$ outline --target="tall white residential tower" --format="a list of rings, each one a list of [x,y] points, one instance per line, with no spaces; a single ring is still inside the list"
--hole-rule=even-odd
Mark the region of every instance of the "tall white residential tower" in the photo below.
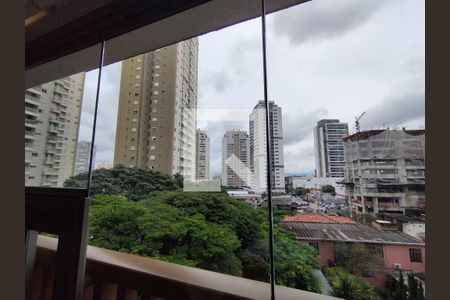
[[[266,128],[265,125],[266,119],[264,101],[259,101],[252,111],[249,118],[250,163],[250,170],[252,174],[252,187],[257,191],[262,192],[266,190],[267,184],[266,178],[267,174]],[[269,125],[271,145],[271,157],[272,191],[276,193],[281,193],[285,192],[284,175],[284,163],[283,140],[282,113],[282,109],[272,101],[269,101]]]

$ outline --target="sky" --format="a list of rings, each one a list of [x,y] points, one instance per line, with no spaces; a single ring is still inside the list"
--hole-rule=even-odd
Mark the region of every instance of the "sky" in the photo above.
[[[381,128],[425,128],[425,31],[424,0],[314,0],[267,16],[267,59],[268,97],[282,108],[285,166],[285,174],[314,173],[313,127],[322,118],[333,118],[348,123],[350,132],[355,132],[354,123],[355,117],[366,111],[360,122],[362,130]],[[261,36],[261,19],[255,19],[220,30],[199,37],[198,98],[198,127],[204,129],[211,138],[211,172],[220,173],[221,159],[221,139],[225,131],[235,129],[248,130],[248,121],[244,118],[226,119],[235,110],[250,111],[263,96],[263,82]],[[121,64],[117,63],[104,68],[102,74],[96,141],[96,162],[113,162]],[[90,139],[91,133],[98,71],[90,71],[86,76],[79,140]],[[207,116],[209,109],[223,110],[224,114],[216,119]]]

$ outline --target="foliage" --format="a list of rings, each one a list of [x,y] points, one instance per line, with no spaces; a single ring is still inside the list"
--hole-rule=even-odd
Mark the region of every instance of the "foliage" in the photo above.
[[[408,291],[408,295],[407,299],[410,300],[420,300],[425,299],[424,290],[422,284],[414,275],[414,273],[410,272],[407,276],[408,285],[407,289]]]
[[[310,191],[310,189],[301,187],[298,187],[294,189],[294,195],[301,197],[305,197]]]
[[[321,291],[320,283],[313,273],[313,269],[320,269],[320,265],[318,261],[315,249],[303,243],[296,241],[293,233],[285,230],[282,227],[274,225],[274,252],[275,276],[277,284],[283,285],[299,289],[308,290],[313,292],[320,293]]]
[[[352,244],[346,243],[335,243],[334,248],[336,260],[336,264],[345,268],[349,273],[361,276],[364,272],[368,270],[372,270],[382,265],[382,260],[377,256],[371,253],[369,249],[366,245],[359,243]]]
[[[254,209],[244,202],[231,198],[226,192],[180,192],[182,177],[178,175],[172,177],[145,169],[119,167],[110,170],[102,169],[93,172],[90,218],[90,244],[96,246],[143,256],[152,257],[171,262],[268,282],[270,271],[268,241],[268,218],[267,209]],[[311,270],[320,267],[315,250],[307,245],[296,241],[295,235],[278,225],[286,212],[274,208],[274,220],[276,283],[283,285],[316,292],[320,292],[320,283]],[[66,181],[65,186],[84,187],[86,182],[86,174],[72,177]]]
[[[151,206],[155,203],[164,203],[177,208],[184,213],[190,216],[197,214],[203,215],[207,221],[221,225],[225,225],[235,232],[241,243],[243,248],[245,248],[252,243],[262,238],[260,225],[264,219],[256,210],[251,208],[248,204],[231,198],[225,193],[178,192],[167,192],[165,193],[154,193],[140,203],[146,206]]]
[[[178,174],[172,177],[146,168],[128,168],[120,166],[110,169],[97,169],[92,172],[91,190],[91,195],[105,194],[106,195],[120,195],[124,196],[128,199],[134,201],[146,198],[151,192],[160,191],[174,191],[182,188],[183,180],[182,176]],[[68,178],[64,183],[65,187],[85,188],[87,185],[87,173],[82,173]]]
[[[240,276],[242,272],[239,259],[234,255],[234,251],[239,248],[240,243],[233,231],[226,227],[206,221],[204,217],[199,214],[188,216],[169,205],[158,203],[150,207],[130,201],[118,196],[103,196],[95,196],[92,201],[90,221],[90,233],[91,237],[90,244],[114,250],[145,256],[156,257],[169,261],[181,263],[206,269]]]
[[[324,185],[323,187],[322,185],[321,191],[322,193],[326,193],[335,194],[335,188],[331,185]]]
[[[392,289],[392,295],[394,299],[403,300],[407,300],[407,288],[404,282],[403,272],[400,269],[399,279],[394,282]]]
[[[375,299],[376,296],[373,290],[361,277],[352,275],[345,270],[344,268],[340,267],[333,267],[325,270],[325,274],[333,290],[332,294],[333,296],[349,300],[356,300]]]

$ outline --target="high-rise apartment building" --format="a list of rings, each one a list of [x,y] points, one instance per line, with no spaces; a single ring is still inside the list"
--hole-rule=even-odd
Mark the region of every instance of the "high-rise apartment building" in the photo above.
[[[114,165],[122,165],[134,167],[145,167],[168,174],[180,173],[186,178],[195,179],[196,141],[196,123],[198,60],[198,39],[194,38],[122,61],[122,67],[115,147]]]
[[[80,73],[34,87],[26,90],[25,95],[25,185],[30,186],[63,186],[64,181],[74,174],[75,159],[84,86],[85,74]]]
[[[210,139],[204,130],[197,129],[196,136],[196,179],[203,180],[211,180],[210,171]]]
[[[91,145],[92,143],[89,141],[79,141],[77,146],[76,155],[75,166],[74,175],[77,175],[83,173],[87,173],[89,169],[89,161],[90,157]],[[96,147],[94,145],[93,156],[93,166],[95,166],[95,153]]]
[[[337,177],[341,178],[344,177],[344,171],[343,169],[345,164],[344,157],[344,151],[342,138],[348,135],[348,123],[342,123],[336,119],[324,119],[317,122],[317,126],[315,126],[313,130],[314,138],[315,158],[316,172],[316,177]]]
[[[236,130],[226,131],[222,139],[222,185],[235,188],[248,187],[250,182],[249,155],[249,137],[246,131]]]
[[[252,111],[249,118],[249,134],[250,156],[250,168],[252,175],[252,187],[256,190],[261,191],[265,191],[267,186],[267,165],[266,132],[266,118],[264,101],[259,101]],[[271,143],[271,173],[272,191],[276,193],[281,193],[285,192],[284,175],[284,162],[283,139],[282,114],[282,109],[272,101],[269,101],[269,131]]]
[[[351,196],[352,213],[361,214],[393,213],[408,214],[422,214],[425,209],[425,130],[388,130],[374,130],[359,132],[344,138],[345,156],[346,163],[345,170],[345,181]]]

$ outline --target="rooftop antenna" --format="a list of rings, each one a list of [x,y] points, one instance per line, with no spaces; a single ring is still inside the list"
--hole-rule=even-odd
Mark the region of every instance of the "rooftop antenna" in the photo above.
[[[359,120],[364,116],[366,112],[364,112],[360,115],[358,116],[360,117],[355,117],[355,124],[356,132],[360,132],[360,125]]]

